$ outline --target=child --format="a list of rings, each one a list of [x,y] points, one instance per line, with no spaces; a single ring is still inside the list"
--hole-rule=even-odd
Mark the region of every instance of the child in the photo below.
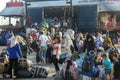
[[[112,80],[111,72],[112,66],[110,59],[108,57],[108,53],[102,55],[103,61],[102,63],[105,68],[105,80]]]

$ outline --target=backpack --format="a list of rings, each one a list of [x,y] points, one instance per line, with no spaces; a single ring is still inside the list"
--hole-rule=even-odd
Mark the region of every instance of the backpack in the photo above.
[[[64,62],[64,66],[65,64],[66,66],[64,74],[64,80],[78,80],[78,73],[77,66],[75,62],[71,60],[66,60],[68,61]],[[64,68],[63,69],[64,71]]]
[[[66,69],[64,77],[65,80],[74,80],[73,73],[69,70],[70,68],[71,65],[72,67],[72,62],[73,61],[69,60],[68,59]]]
[[[82,64],[82,71],[83,71],[87,72],[91,70],[90,61],[89,59],[85,59]]]
[[[86,58],[83,60],[82,67],[82,74],[88,76],[92,77],[96,77],[98,74],[98,67],[96,66],[95,65],[94,59],[90,58]]]
[[[87,54],[82,64],[82,71],[88,72],[89,71],[90,71],[95,64],[94,63],[94,59],[91,59],[96,55],[94,50],[90,50],[92,51],[89,51],[88,56]]]

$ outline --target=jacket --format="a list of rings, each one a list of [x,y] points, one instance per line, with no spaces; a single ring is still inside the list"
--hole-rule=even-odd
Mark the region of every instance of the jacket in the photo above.
[[[10,48],[7,48],[8,53],[9,55],[9,59],[13,59],[17,58],[22,57],[22,54],[21,49],[19,44],[16,44],[16,45]]]

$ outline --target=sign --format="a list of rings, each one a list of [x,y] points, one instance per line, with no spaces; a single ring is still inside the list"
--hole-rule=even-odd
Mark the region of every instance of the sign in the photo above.
[[[25,0],[23,1],[31,2],[42,1],[60,1],[58,0]]]
[[[9,2],[5,4],[7,5],[5,6],[9,7],[22,6],[23,6],[23,2]]]
[[[113,1],[109,2],[103,2],[99,3],[98,10],[99,12],[106,11],[120,11],[120,1],[116,1],[112,2]]]

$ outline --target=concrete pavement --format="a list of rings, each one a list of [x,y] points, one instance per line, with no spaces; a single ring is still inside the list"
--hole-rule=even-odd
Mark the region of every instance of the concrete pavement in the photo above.
[[[54,77],[51,77],[55,74],[55,70],[53,64],[46,64],[48,65],[43,65],[50,68],[50,71],[48,75],[48,78],[27,78],[13,79],[0,79],[1,80],[54,80]],[[35,60],[36,54],[34,51],[32,54],[28,55],[28,59],[32,61],[34,65],[35,63],[36,65],[36,58]],[[0,51],[2,51],[2,49],[6,48],[4,47],[6,46],[0,46]],[[61,65],[60,64],[60,66],[61,66]]]

